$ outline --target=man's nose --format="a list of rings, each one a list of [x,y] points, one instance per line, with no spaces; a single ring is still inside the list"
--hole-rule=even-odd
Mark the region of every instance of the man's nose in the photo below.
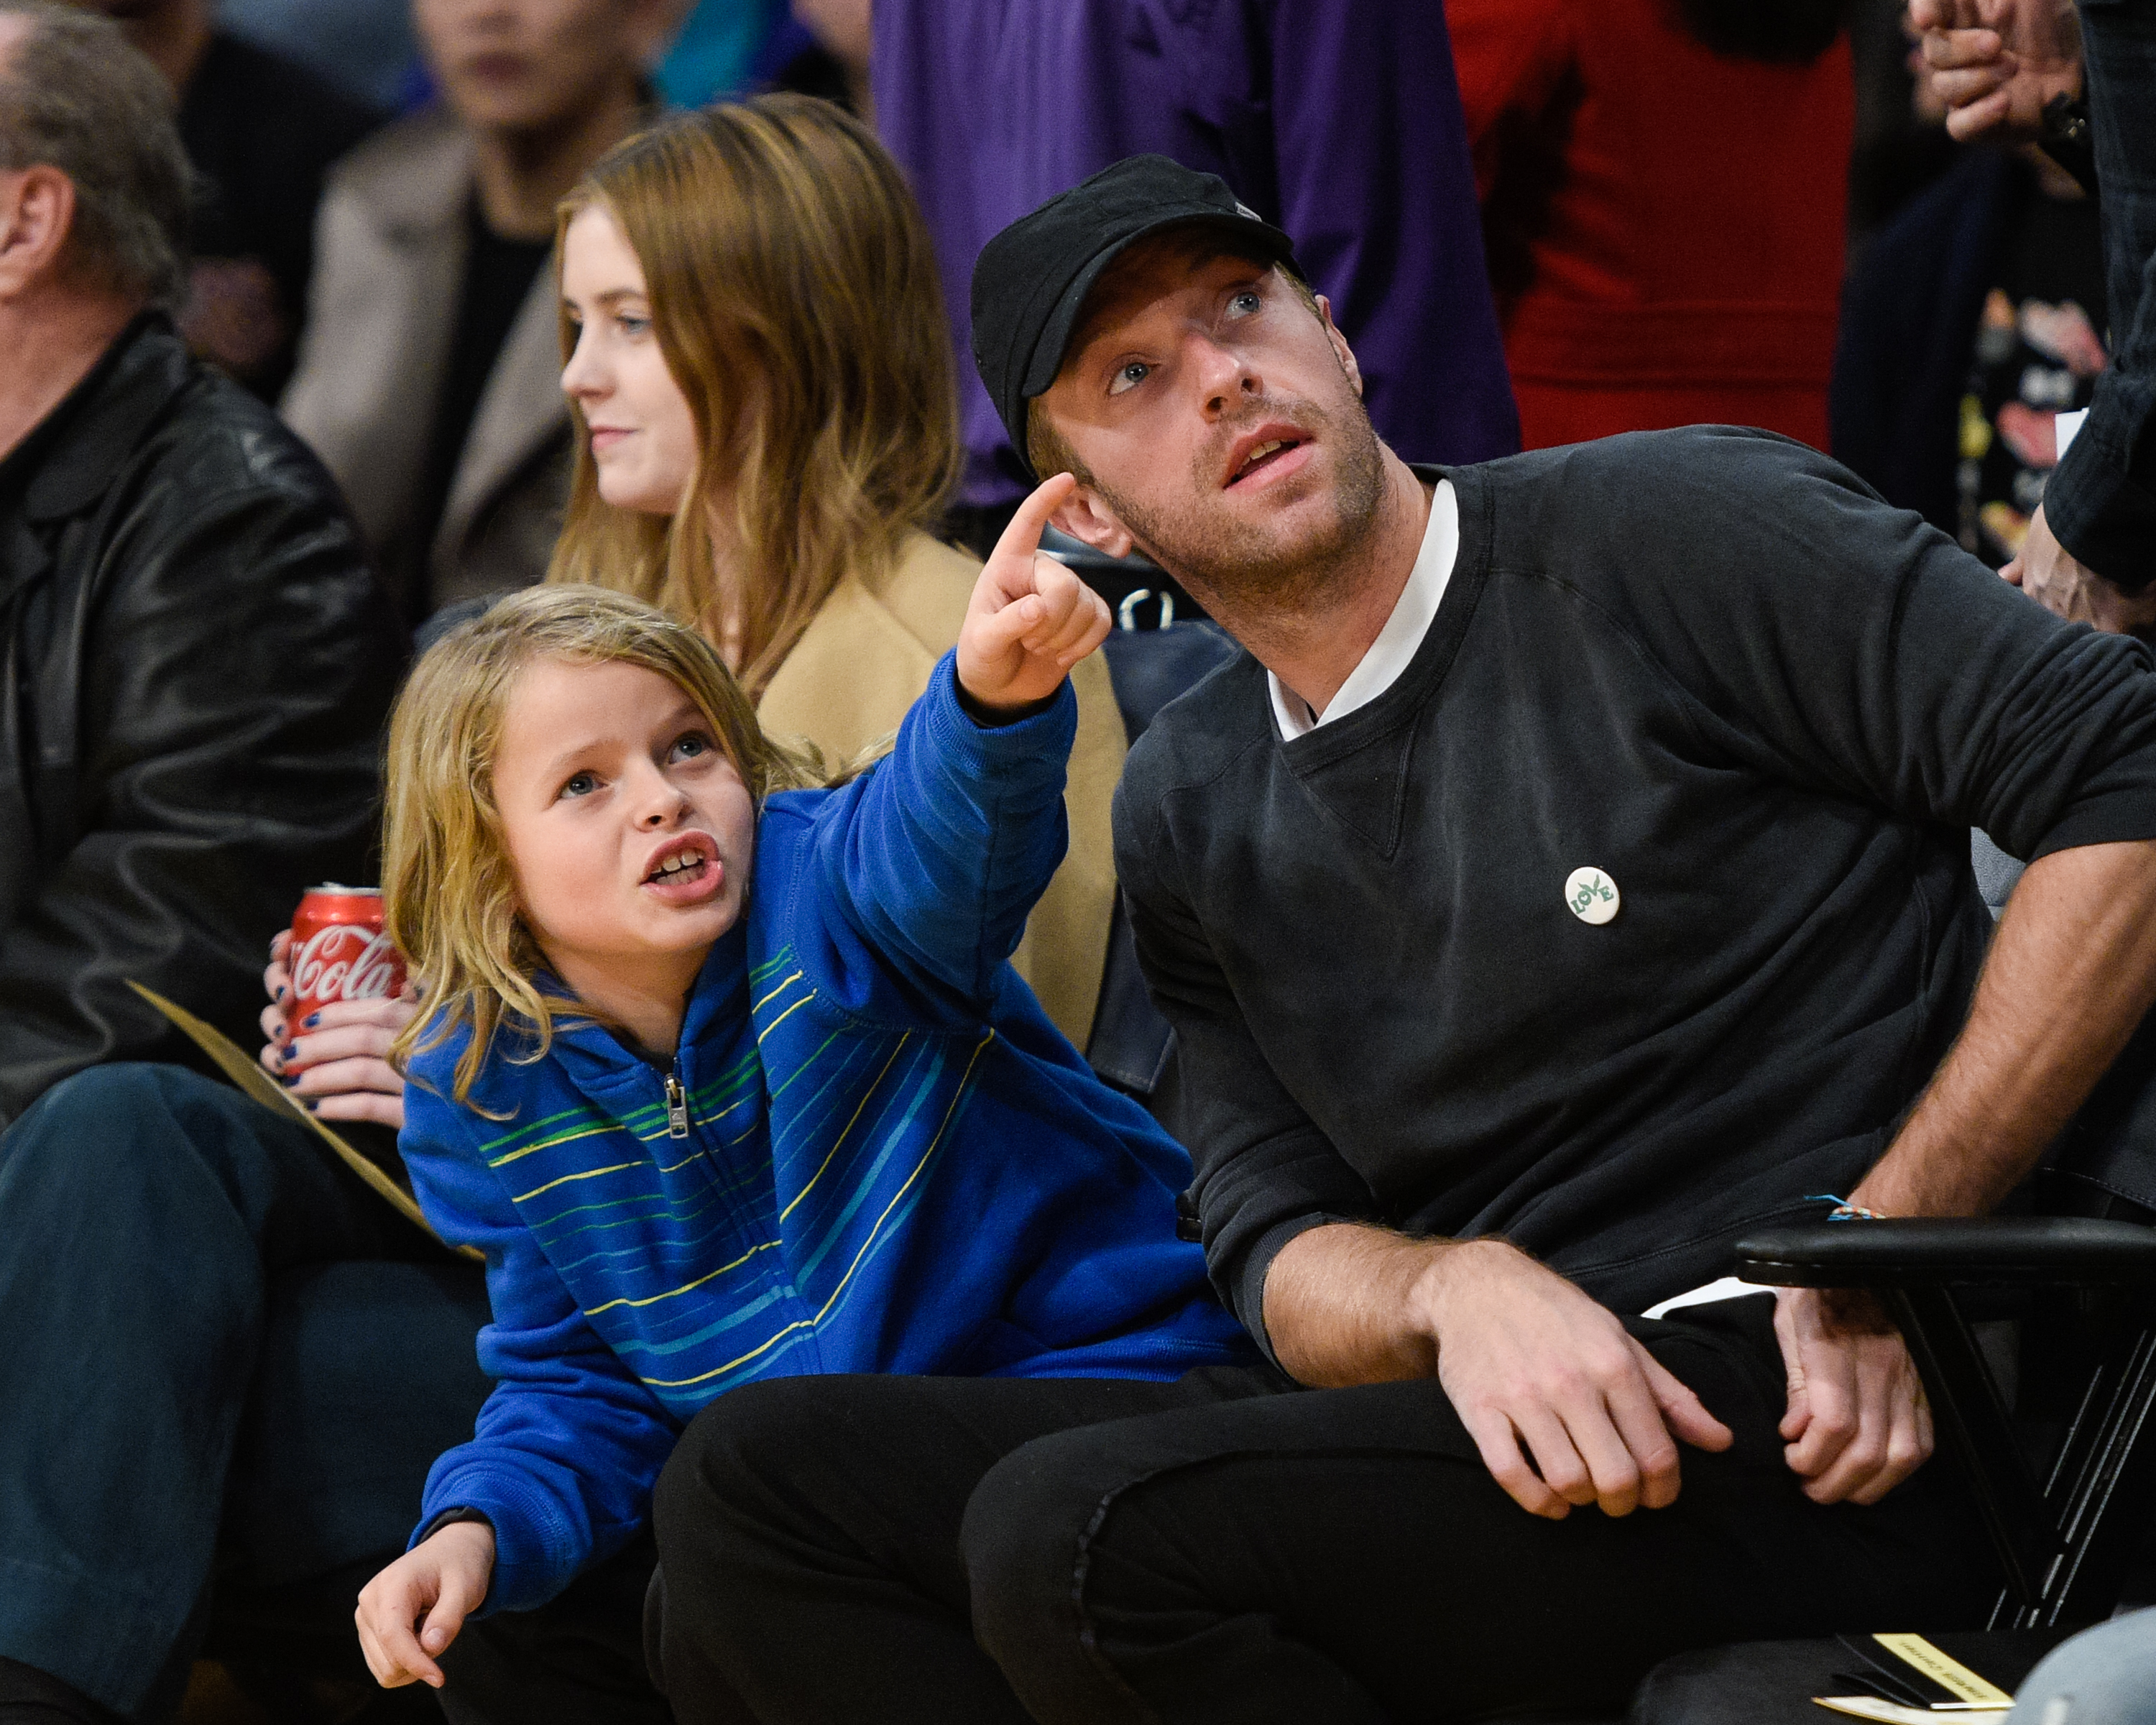
[[[1262,380],[1243,355],[1201,336],[1193,337],[1192,365],[1204,393],[1206,413],[1217,418],[1235,413],[1247,399],[1263,393]]]

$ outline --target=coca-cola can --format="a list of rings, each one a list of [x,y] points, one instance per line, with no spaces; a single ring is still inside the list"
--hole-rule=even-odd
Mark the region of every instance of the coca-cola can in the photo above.
[[[289,1022],[295,1030],[322,1006],[334,1002],[382,999],[399,994],[406,980],[406,962],[383,931],[384,919],[379,889],[328,883],[307,891],[295,913],[288,959],[292,1001]]]

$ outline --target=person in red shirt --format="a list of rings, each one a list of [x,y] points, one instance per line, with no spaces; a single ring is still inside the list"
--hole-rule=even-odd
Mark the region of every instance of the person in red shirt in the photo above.
[[[1527,449],[1697,422],[1763,426],[1825,449],[1855,102],[1849,49],[1835,0],[1789,0],[1769,8],[1733,6],[1727,0],[1449,0],[1446,8],[1478,183],[1491,276]]]

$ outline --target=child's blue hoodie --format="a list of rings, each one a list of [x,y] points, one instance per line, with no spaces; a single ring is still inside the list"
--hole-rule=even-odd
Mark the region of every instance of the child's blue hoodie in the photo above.
[[[722,1391],[757,1377],[829,1373],[1169,1378],[1194,1366],[1254,1359],[1251,1344],[1209,1289],[1200,1248],[1176,1238],[1175,1195],[1191,1177],[1188,1155],[1135,1103],[1101,1086],[1006,962],[1065,846],[1062,788],[1076,708],[1069,685],[1044,712],[998,729],[979,726],[960,707],[947,655],[879,767],[841,790],[775,794],[762,810],[746,913],[710,955],[689,1001],[670,1074],[589,1024],[560,1028],[545,1058],[518,1065],[531,1041],[499,1035],[465,1107],[449,1100],[464,1031],[413,1060],[401,1147],[424,1211],[446,1239],[485,1250],[494,1322],[480,1334],[480,1363],[498,1381],[470,1442],[442,1455],[428,1478],[421,1532],[452,1507],[483,1512],[498,1542],[490,1609],[530,1609],[623,1544],[647,1515],[651,1488],[685,1420]]]

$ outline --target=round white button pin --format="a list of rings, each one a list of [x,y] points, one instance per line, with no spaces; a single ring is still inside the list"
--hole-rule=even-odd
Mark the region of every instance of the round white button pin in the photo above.
[[[1567,908],[1583,922],[1594,927],[1608,923],[1618,914],[1622,901],[1615,882],[1599,868],[1583,866],[1574,870],[1565,882],[1564,898]]]

